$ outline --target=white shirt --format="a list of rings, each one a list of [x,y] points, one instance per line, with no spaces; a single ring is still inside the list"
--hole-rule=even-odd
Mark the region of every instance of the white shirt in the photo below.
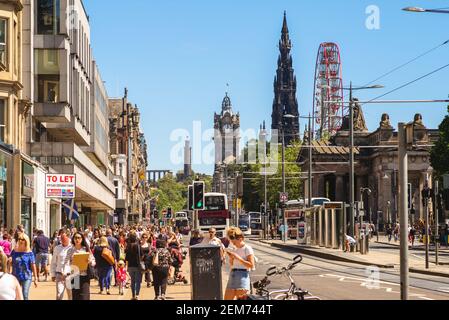
[[[16,300],[16,289],[19,284],[14,276],[0,272],[0,300]]]
[[[357,241],[353,238],[347,235],[346,236],[346,240],[350,242],[351,243],[355,244],[356,242]]]
[[[56,273],[61,273],[64,275],[70,274],[71,272],[70,259],[68,256],[68,254],[72,246],[71,244],[65,247],[61,244],[54,248],[53,257],[52,256],[51,267],[51,276],[54,277],[56,276]]]
[[[234,246],[229,246],[228,250],[229,249],[231,250],[243,259],[243,260],[248,261],[248,256],[253,255],[254,257],[254,253],[253,248],[246,244],[241,248],[237,248]],[[241,262],[239,261],[241,260],[234,259],[232,267],[232,269],[243,269],[248,270],[248,267]]]

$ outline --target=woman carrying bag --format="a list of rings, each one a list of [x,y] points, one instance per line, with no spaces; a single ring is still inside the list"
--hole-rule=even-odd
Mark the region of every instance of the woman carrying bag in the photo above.
[[[73,265],[73,259],[76,254],[89,254],[87,270],[80,271],[79,278],[79,287],[72,288],[72,300],[80,300],[85,301],[90,300],[90,280],[95,277],[94,269],[95,265],[95,257],[91,254],[89,246],[84,235],[80,232],[76,232],[72,239],[72,243],[73,247],[68,250],[67,257]]]
[[[106,289],[106,293],[110,296],[110,281],[113,268],[115,261],[112,255],[112,252],[110,248],[106,237],[102,236],[99,240],[99,244],[94,248],[94,256],[96,263],[99,280],[100,290],[99,294],[103,294],[103,290]]]

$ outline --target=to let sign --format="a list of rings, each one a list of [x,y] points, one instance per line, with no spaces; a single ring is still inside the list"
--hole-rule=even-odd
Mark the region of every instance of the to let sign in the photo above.
[[[75,198],[76,180],[76,175],[72,174],[46,174],[46,198],[66,199],[70,199]]]

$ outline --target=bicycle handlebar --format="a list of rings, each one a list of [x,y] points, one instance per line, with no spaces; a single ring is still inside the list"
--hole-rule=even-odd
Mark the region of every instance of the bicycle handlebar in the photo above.
[[[268,275],[266,276],[272,276],[276,274],[277,274],[277,267],[271,267],[271,268],[267,270],[266,274]]]
[[[303,258],[301,255],[297,255],[299,256],[296,256],[293,260],[292,266],[296,266],[298,264],[302,262]]]

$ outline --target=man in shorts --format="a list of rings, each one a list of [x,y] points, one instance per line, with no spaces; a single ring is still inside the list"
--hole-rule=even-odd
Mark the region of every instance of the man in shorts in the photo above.
[[[34,251],[36,255],[36,262],[38,278],[38,281],[40,281],[40,275],[42,272],[45,277],[45,281],[47,281],[49,271],[48,267],[49,263],[49,252],[50,242],[49,238],[45,236],[43,231],[39,230],[36,237],[33,242]]]

